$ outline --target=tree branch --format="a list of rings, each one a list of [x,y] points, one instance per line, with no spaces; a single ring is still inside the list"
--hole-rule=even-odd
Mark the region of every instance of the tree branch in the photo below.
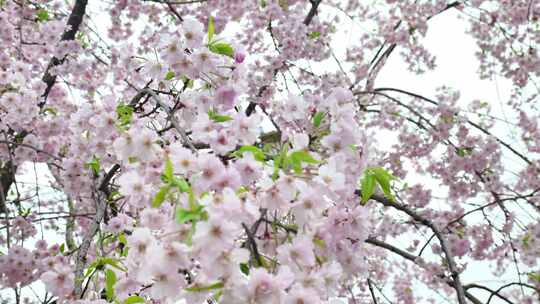
[[[83,271],[86,265],[87,259],[87,254],[93,239],[99,229],[100,225],[104,218],[107,207],[107,199],[110,194],[109,185],[110,181],[114,175],[120,168],[119,164],[115,164],[104,177],[99,186],[92,192],[92,196],[96,204],[96,212],[92,224],[85,235],[81,244],[79,247],[76,259],[75,276],[75,281],[74,294],[76,298],[80,298],[83,294],[82,284],[84,280],[84,276]]]
[[[318,7],[322,1],[323,0],[310,0],[311,4],[311,8],[304,20],[304,22],[303,22],[306,26],[310,24],[315,15],[316,15]]]
[[[434,223],[420,215],[411,209],[404,205],[390,200],[382,196],[372,194],[371,199],[377,201],[385,206],[394,208],[408,215],[416,221],[426,226],[432,230],[438,239],[445,256],[453,281],[453,286],[456,291],[458,299],[458,303],[462,304],[466,304],[465,299],[465,293],[461,283],[458,269],[446,239],[443,236],[439,229]],[[361,190],[356,190],[357,194],[361,196]]]
[[[83,20],[85,13],[88,0],[77,0],[67,21],[68,30],[64,32],[62,36],[60,41],[74,40],[76,35]],[[41,109],[45,105],[47,97],[50,92],[56,81],[57,76],[50,73],[50,70],[55,67],[62,64],[65,60],[65,57],[61,59],[53,57],[49,63],[43,76],[42,80],[47,86],[42,96],[44,100],[38,104]]]
[[[75,281],[74,294],[77,299],[81,297],[82,293],[82,284],[84,279],[84,275],[83,271],[86,266],[88,250],[95,235],[99,229],[101,222],[104,217],[107,204],[106,198],[104,198],[101,191],[93,191],[93,197],[96,204],[96,213],[94,218],[92,224],[85,235],[77,253],[75,269]]]

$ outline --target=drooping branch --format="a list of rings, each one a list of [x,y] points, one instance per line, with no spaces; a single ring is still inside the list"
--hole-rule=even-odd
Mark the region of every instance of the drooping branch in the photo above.
[[[400,256],[418,265],[418,258],[415,256],[397,247],[382,241],[371,238],[366,239],[366,243],[388,250],[395,254]],[[475,304],[483,304],[480,300],[466,290],[468,289],[463,287],[464,291],[464,296],[471,302]],[[455,289],[455,281],[446,279],[441,274],[438,278],[444,279],[447,284]]]
[[[465,293],[462,284],[461,284],[459,272],[455,261],[450,249],[448,242],[439,229],[433,222],[417,213],[403,204],[398,203],[379,195],[371,195],[371,199],[377,201],[385,206],[393,208],[406,214],[419,223],[431,229],[439,241],[440,244],[450,271],[451,276],[453,280],[453,286],[457,293],[458,303],[465,304]],[[361,192],[357,189],[357,194],[361,196]]]
[[[317,12],[318,7],[323,0],[310,0],[311,4],[311,7],[303,22],[303,24],[307,26],[310,24]],[[258,104],[254,102],[250,102],[248,106],[245,111],[246,116],[250,116],[254,112],[256,107]],[[269,85],[263,85],[258,89],[257,97],[261,97],[264,93],[269,87]],[[272,80],[276,76],[278,72],[281,67],[273,68],[272,75]],[[268,28],[272,36],[271,23]]]
[[[88,0],[77,0],[75,3],[67,22],[68,29],[64,32],[62,36],[60,41],[65,41],[74,40],[76,35],[83,20],[86,10]],[[47,86],[42,96],[44,100],[39,103],[39,105],[41,108],[45,105],[47,97],[50,92],[56,81],[57,76],[52,74],[51,73],[51,69],[63,63],[66,57],[60,58],[53,57],[49,63],[43,76],[42,80]]]
[[[467,285],[463,287],[466,289],[473,289],[471,288],[481,289],[490,292],[491,294],[487,303],[489,304],[493,295],[495,295],[505,302],[510,304],[514,304],[514,303],[504,296],[498,293],[498,291],[493,290],[485,286],[477,284],[467,284]]]
[[[85,12],[86,12],[87,0],[77,0],[67,21],[67,29],[63,34],[60,41],[66,41],[75,39],[76,34],[78,31],[83,19]],[[57,76],[50,73],[51,69],[63,63],[65,58],[60,59],[53,57],[49,63],[41,80],[46,84],[46,88],[42,96],[43,100],[37,104],[42,109],[46,103],[47,97],[55,83]],[[10,162],[6,162],[0,169],[0,180],[3,190],[3,197],[5,198],[11,186],[15,180],[16,168]],[[6,210],[6,204],[5,200],[0,200],[0,213],[5,212]],[[19,135],[21,142],[28,132],[22,131]]]
[[[375,245],[375,246],[383,248],[401,256],[406,259],[411,261],[415,263],[417,262],[418,257],[403,250],[397,247],[379,240],[372,237],[371,237],[365,240],[365,242],[369,244]]]
[[[370,69],[368,73],[366,87],[370,88],[374,82],[378,74],[384,65],[386,61],[397,47],[397,43],[392,43],[385,49],[386,44],[387,46],[387,41],[384,41],[369,64]],[[434,14],[427,17],[426,20],[429,20],[434,17],[448,10],[459,6],[463,2],[459,1],[454,1],[438,12]],[[397,30],[401,25],[403,20],[399,20],[394,26],[394,30]],[[349,87],[352,89],[356,86],[354,84]]]
[[[483,127],[472,121],[467,118],[467,123],[484,134],[493,138],[500,144],[506,148],[521,159],[526,163],[534,166],[533,162],[527,157],[523,154],[518,151],[509,144],[497,137],[493,134]],[[419,94],[407,91],[402,89],[396,88],[380,87],[382,88],[376,88],[371,91],[375,94],[386,91],[399,93],[413,97],[424,101],[436,106],[440,105],[438,102],[432,99],[426,97]],[[387,97],[389,95],[382,95]]]

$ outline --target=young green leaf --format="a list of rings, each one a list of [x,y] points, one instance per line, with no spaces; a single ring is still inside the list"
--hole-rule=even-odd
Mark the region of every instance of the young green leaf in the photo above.
[[[273,172],[272,179],[273,180],[275,181],[279,176],[279,170],[282,162],[282,158],[281,154],[279,154],[275,156],[273,160],[274,168]]]
[[[172,184],[178,188],[180,192],[186,193],[190,192],[191,187],[190,186],[187,181],[183,178],[174,178]]]
[[[290,164],[295,173],[300,174],[302,171],[302,162],[306,163],[315,164],[319,162],[311,156],[308,152],[304,151],[296,151],[291,153],[287,159],[288,159],[288,164]]]
[[[132,118],[134,110],[134,108],[133,107],[129,105],[119,104],[116,109],[118,124],[121,127],[125,127],[131,123]]]
[[[171,185],[169,184],[160,188],[160,189],[154,198],[152,202],[152,207],[157,208],[161,206],[161,205],[164,201],[167,195],[171,188]]]
[[[125,257],[126,257],[128,252],[127,239],[124,233],[120,233],[118,236],[118,240],[120,244],[121,245],[117,247],[120,251],[120,256]]]
[[[215,28],[214,27],[214,20],[213,16],[211,16],[209,17],[208,26],[208,43],[211,43],[212,39],[214,35]]]
[[[456,153],[458,156],[463,157],[467,156],[472,154],[473,148],[469,147],[459,147],[461,148],[457,148]]]
[[[308,37],[312,39],[316,39],[320,37],[321,35],[321,33],[317,31],[314,31],[310,33],[309,32]]]
[[[295,158],[303,162],[311,164],[315,164],[319,163],[319,161],[312,157],[309,153],[309,152],[301,150],[302,151],[296,151],[290,154],[292,155],[288,156],[291,158]]]
[[[232,58],[234,54],[234,50],[231,45],[225,42],[217,42],[209,45],[209,50],[214,53],[227,56]]]
[[[100,159],[98,158],[94,155],[91,161],[85,164],[85,167],[91,169],[94,174],[94,175],[98,175],[100,170]]]
[[[37,20],[39,22],[41,22],[48,21],[50,18],[48,11],[45,9],[39,9],[36,14]]]
[[[375,167],[371,169],[371,170],[377,182],[381,188],[386,197],[393,201],[395,199],[394,198],[391,192],[391,186],[390,184],[391,180],[395,179],[396,178],[384,169],[380,167]]]
[[[105,287],[107,299],[108,301],[112,301],[114,298],[114,284],[115,286],[117,280],[116,275],[111,269],[107,269],[106,271],[105,269],[105,283],[106,281]]]
[[[242,157],[243,153],[247,152],[251,152],[256,160],[259,161],[264,162],[265,158],[265,155],[263,151],[257,147],[250,145],[245,145],[247,146],[243,146],[233,153],[234,156],[238,157]]]
[[[57,116],[58,115],[58,111],[55,108],[49,107],[45,108],[44,108],[43,112],[46,113],[50,113],[54,116]]]
[[[321,124],[323,117],[324,119],[325,113],[326,112],[317,112],[313,117],[313,125],[318,128]]]
[[[205,211],[204,210],[204,206],[200,205],[191,210],[181,208],[177,208],[176,213],[176,218],[177,222],[181,224],[186,222],[191,221],[195,222],[203,219],[207,216]]]
[[[166,82],[167,81],[171,80],[175,77],[175,73],[172,71],[168,71],[165,77]]]
[[[245,275],[249,275],[250,271],[249,265],[246,263],[240,263],[240,268],[241,272],[245,274]]]
[[[172,162],[169,158],[167,158],[165,164],[165,166],[163,175],[170,181],[172,181],[174,178],[174,170]]]
[[[100,258],[98,261],[98,265],[104,266],[105,265],[109,265],[121,271],[125,272],[128,270],[119,264],[118,260],[117,260],[113,258]]]
[[[216,122],[220,123],[232,120],[234,119],[230,116],[226,115],[220,115],[218,114],[213,110],[212,109],[208,111],[208,115],[210,119]]]
[[[375,179],[374,175],[371,174],[366,171],[362,179],[361,184],[362,204],[366,204],[367,202],[375,192]]]
[[[124,300],[123,304],[130,304],[141,303],[145,303],[145,299],[143,297],[137,296],[130,296]]]
[[[186,291],[191,292],[200,292],[223,288],[224,286],[223,282],[217,282],[215,283],[207,286],[195,287],[185,288]]]

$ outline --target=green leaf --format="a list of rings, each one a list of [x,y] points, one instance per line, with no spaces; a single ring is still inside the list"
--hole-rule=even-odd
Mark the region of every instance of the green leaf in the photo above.
[[[306,163],[315,164],[319,162],[311,156],[307,151],[296,151],[292,153],[291,153],[288,158],[288,162],[292,167],[294,171],[299,175],[302,171],[302,162]]]
[[[366,169],[363,176],[361,183],[362,200],[362,204],[365,204],[370,198],[373,194],[375,190],[375,186],[378,185],[385,195],[388,198],[392,201],[394,201],[394,197],[391,190],[391,181],[397,178],[381,167],[372,167]]]
[[[194,209],[198,208],[198,207],[195,196],[191,188],[188,191],[188,200],[189,206],[191,210],[196,210]]]
[[[89,169],[93,169],[92,170],[95,175],[98,175],[100,170],[100,159],[94,155],[91,161],[86,163],[85,166],[85,168]]]
[[[168,180],[169,182],[174,180],[174,170],[172,162],[168,157],[165,162],[165,166],[163,174]]]
[[[109,265],[121,271],[126,272],[127,270],[119,264],[118,260],[117,260],[113,258],[100,258],[98,261],[98,265]]]
[[[214,24],[214,20],[213,16],[211,16],[209,17],[208,26],[208,43],[211,43],[212,39],[214,35],[215,29]]]
[[[114,297],[114,284],[115,286],[117,280],[116,275],[111,269],[107,269],[106,271],[105,269],[105,288],[106,292],[107,300],[112,301]]]
[[[249,275],[250,271],[249,265],[246,263],[240,263],[240,268],[241,272],[245,274],[245,275]]]
[[[233,156],[240,157],[242,157],[243,153],[247,152],[251,152],[254,156],[255,160],[263,162],[265,161],[265,155],[263,151],[257,147],[255,146],[250,145],[246,145],[239,148],[237,151],[233,152]]]
[[[145,301],[146,300],[142,297],[138,296],[130,296],[124,300],[123,304],[129,304],[140,303],[144,303]]]
[[[540,273],[532,272],[531,272],[527,274],[531,280],[533,280],[539,283],[540,283]]]
[[[212,109],[208,111],[208,115],[210,119],[216,122],[220,123],[232,120],[234,119],[230,116],[224,115],[220,115],[213,110]]]
[[[63,254],[65,250],[65,245],[66,244],[62,243],[59,248],[60,253],[62,253]]]
[[[249,192],[248,188],[247,188],[244,186],[240,186],[236,192],[237,196],[238,195]]]
[[[37,20],[39,22],[41,22],[48,21],[50,18],[48,11],[44,9],[39,9],[36,14]]]
[[[288,159],[295,173],[300,174],[302,173],[302,165],[300,160],[296,158],[292,158],[292,157]]]
[[[180,192],[187,193],[189,193],[191,189],[190,185],[188,183],[184,178],[175,178],[173,181],[173,185],[177,187],[178,188]]]
[[[190,210],[189,209],[177,208],[176,213],[176,219],[179,224],[181,224],[189,221],[196,222],[203,219],[207,218],[207,214],[204,210],[204,206],[200,205],[199,205],[194,208]]]
[[[214,53],[227,56],[232,58],[234,54],[234,50],[231,45],[225,42],[217,42],[209,45],[209,50]]]
[[[154,198],[152,202],[152,207],[157,208],[161,206],[161,205],[164,201],[167,195],[171,188],[172,187],[168,184],[169,185],[162,186]]]
[[[55,108],[49,107],[43,109],[44,113],[51,113],[53,116],[57,116],[58,112]]]
[[[88,268],[86,272],[85,273],[84,278],[85,278],[89,277],[92,274],[95,269],[96,268],[94,264],[91,264]]]
[[[274,171],[272,177],[273,180],[276,180],[279,176],[279,169],[282,168],[286,168],[288,163],[287,159],[288,145],[286,144],[281,147],[280,153],[275,156],[273,160],[274,162]]]
[[[308,37],[312,39],[316,39],[320,37],[321,35],[321,33],[317,31],[312,31],[314,32],[309,33]]]
[[[376,167],[371,169],[373,173],[375,178],[382,190],[386,197],[393,201],[395,199],[394,198],[391,192],[391,186],[390,184],[391,180],[395,179],[395,177],[389,173],[384,169],[380,167]]]
[[[301,150],[302,151],[296,151],[292,153],[291,154],[289,157],[298,159],[303,162],[312,164],[316,164],[320,162],[319,161],[312,157],[309,153],[309,152]]]
[[[119,246],[120,251],[121,249],[120,256],[125,257],[127,256],[128,248],[127,240],[125,235],[124,233],[120,233],[118,236],[118,239],[119,243],[123,246]]]
[[[184,85],[184,88],[193,88],[194,82],[193,80],[186,77],[187,76],[182,76],[182,81]]]
[[[469,147],[459,147],[461,148],[457,148],[456,152],[458,156],[463,157],[467,156],[472,154],[473,148]]]
[[[175,77],[175,73],[172,71],[168,71],[165,77],[166,82],[167,81],[171,80]]]
[[[313,125],[318,128],[321,124],[323,118],[325,114],[325,112],[317,112],[313,117]]]
[[[326,244],[324,240],[320,238],[316,237],[313,239],[313,243],[318,246],[322,248],[325,248],[326,246]]]
[[[279,154],[275,156],[273,160],[274,168],[273,172],[272,179],[273,180],[275,181],[279,176],[279,170],[281,165],[282,159],[281,155]]]
[[[119,104],[116,109],[117,117],[118,121],[118,125],[122,127],[128,126],[131,122],[134,110],[133,106],[123,104]]]
[[[224,286],[223,282],[217,282],[215,283],[210,285],[198,287],[195,287],[185,288],[186,291],[191,292],[200,292],[223,288]]]
[[[375,190],[375,176],[366,172],[363,177],[361,183],[362,204],[365,204],[371,197],[374,194]]]

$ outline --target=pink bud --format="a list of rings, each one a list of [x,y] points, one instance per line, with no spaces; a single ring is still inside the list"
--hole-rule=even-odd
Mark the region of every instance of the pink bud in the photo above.
[[[235,48],[234,58],[236,63],[240,64],[241,63],[244,61],[246,57],[246,53],[243,47],[239,47]]]

